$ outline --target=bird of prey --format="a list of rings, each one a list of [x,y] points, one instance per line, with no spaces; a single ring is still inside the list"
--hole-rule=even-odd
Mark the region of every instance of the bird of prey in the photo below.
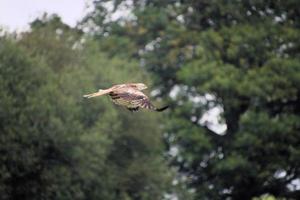
[[[105,95],[109,95],[114,103],[118,105],[124,106],[129,110],[133,112],[133,111],[137,111],[141,108],[147,109],[160,112],[168,108],[168,106],[166,106],[161,108],[157,108],[151,103],[149,99],[142,91],[148,87],[145,84],[141,83],[128,83],[124,84],[121,84],[115,85],[107,89],[100,89],[98,92],[85,95],[83,97],[90,98]]]

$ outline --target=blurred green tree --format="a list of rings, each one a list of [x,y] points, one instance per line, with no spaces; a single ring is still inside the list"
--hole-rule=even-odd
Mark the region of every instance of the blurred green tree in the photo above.
[[[300,93],[299,26],[299,12],[300,2],[292,0],[288,1],[216,1],[182,1],[178,0],[170,1],[147,0],[139,1],[94,1],[95,8],[85,19],[83,25],[87,26],[93,22],[93,26],[100,29],[90,29],[99,41],[125,37],[130,44],[127,56],[140,58],[141,65],[151,73],[157,89],[155,91],[158,97],[169,95],[173,110],[169,114],[169,120],[163,122],[166,126],[166,141],[171,151],[174,165],[178,166],[190,187],[196,189],[196,199],[249,199],[267,193],[280,197],[300,199],[300,187],[292,187],[295,183],[299,185],[300,159],[300,137],[299,132],[300,126]],[[217,129],[206,116],[213,111],[219,112],[219,124],[226,125],[226,130]],[[114,19],[110,16],[116,15],[125,7],[132,14]],[[123,50],[122,43],[114,43],[111,52],[115,54]]]
[[[82,95],[110,85],[127,81],[141,81],[152,84],[134,59],[128,60],[116,56],[112,57],[102,51],[100,47],[91,38],[83,36],[81,31],[73,29],[62,23],[58,16],[45,16],[32,22],[32,31],[23,33],[18,41],[5,36],[0,38],[0,154],[0,193],[1,199],[103,199],[108,200],[119,199],[142,200],[161,199],[169,189],[171,172],[169,172],[162,156],[163,147],[161,131],[158,125],[161,118],[153,113],[140,112],[134,115],[126,110],[113,105],[108,98],[102,98],[89,100],[83,99]]]

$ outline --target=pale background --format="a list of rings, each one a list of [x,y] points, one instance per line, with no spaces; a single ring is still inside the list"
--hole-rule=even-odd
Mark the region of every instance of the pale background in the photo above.
[[[74,27],[79,20],[87,13],[90,0],[0,0],[0,27],[8,31],[18,31],[16,32],[27,30],[29,29],[29,23],[38,17],[43,15],[46,11],[48,14],[52,14],[56,13],[61,17],[63,22],[73,27]]]

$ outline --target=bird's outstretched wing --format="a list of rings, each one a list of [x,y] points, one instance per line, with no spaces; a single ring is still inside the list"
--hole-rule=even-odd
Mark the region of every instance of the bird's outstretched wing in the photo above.
[[[111,92],[110,95],[114,102],[122,104],[126,106],[129,110],[136,111],[140,108],[148,109],[160,112],[168,108],[168,106],[166,106],[162,108],[157,108],[152,104],[147,96],[139,93],[131,92],[127,92],[115,93]]]

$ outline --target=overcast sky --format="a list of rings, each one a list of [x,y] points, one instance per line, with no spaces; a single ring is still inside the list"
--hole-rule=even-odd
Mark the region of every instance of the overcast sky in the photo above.
[[[19,30],[17,31],[29,29],[28,23],[32,21],[39,16],[46,12],[50,14],[56,13],[61,17],[63,22],[68,24],[71,26],[75,26],[77,21],[79,21],[83,17],[87,10],[86,5],[89,0],[0,0],[0,27],[4,27],[10,31]]]

